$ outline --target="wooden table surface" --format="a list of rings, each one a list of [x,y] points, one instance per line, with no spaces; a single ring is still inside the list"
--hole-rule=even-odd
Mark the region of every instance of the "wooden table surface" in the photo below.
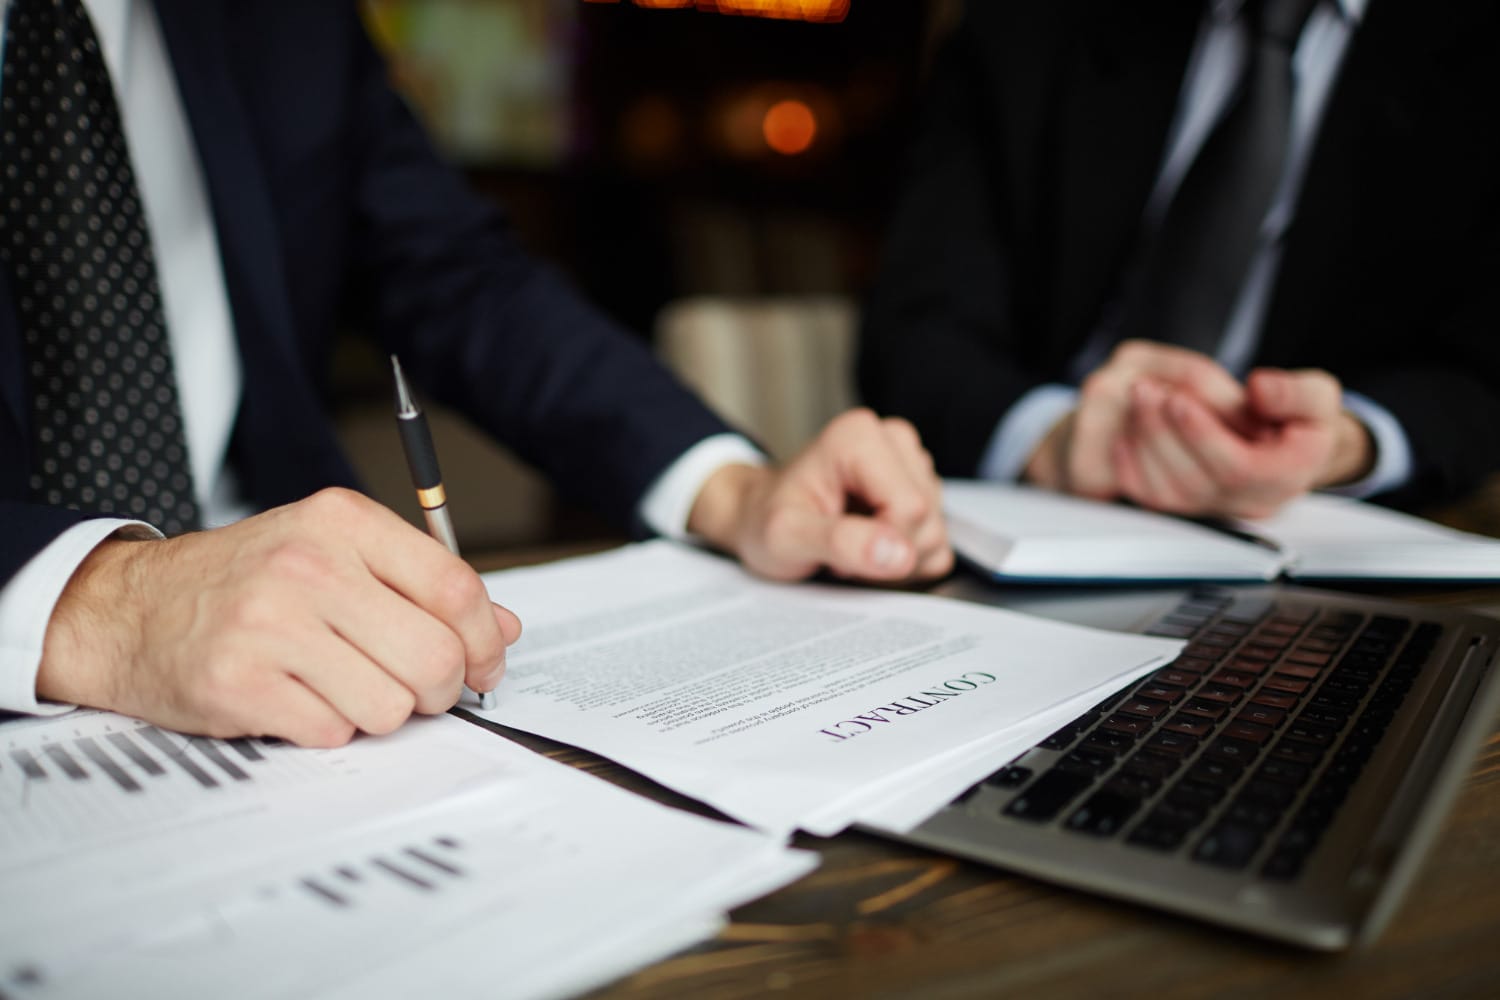
[[[1382,937],[1369,949],[1333,955],[1311,953],[1140,907],[1072,891],[872,836],[848,831],[830,840],[800,835],[795,844],[821,854],[821,867],[796,883],[736,910],[719,937],[640,971],[592,995],[598,998],[694,997],[715,1000],[759,996],[874,997],[1151,996],[1165,1000],[1182,997],[1500,997],[1500,734],[1490,735],[1423,868]],[[502,727],[495,727],[520,743],[664,802],[703,812],[703,808],[598,756]],[[1428,591],[1404,596],[1500,613],[1500,591]],[[483,569],[522,564],[600,548],[595,545],[517,553],[478,562]]]

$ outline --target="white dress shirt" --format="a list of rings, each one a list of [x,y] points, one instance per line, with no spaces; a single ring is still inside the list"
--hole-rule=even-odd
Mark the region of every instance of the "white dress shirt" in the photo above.
[[[1293,55],[1294,90],[1292,127],[1285,170],[1263,225],[1260,241],[1217,353],[1217,360],[1231,372],[1243,378],[1258,346],[1281,255],[1281,239],[1292,220],[1308,160],[1347,46],[1367,7],[1369,0],[1322,0],[1311,13]],[[1147,227],[1160,223],[1178,186],[1210,132],[1227,108],[1250,55],[1252,38],[1240,10],[1244,0],[1210,0],[1185,75],[1165,157],[1144,214]],[[980,462],[980,477],[1001,480],[1019,479],[1030,456],[1053,425],[1077,405],[1078,391],[1073,385],[1049,384],[1033,388],[1010,408],[993,435]],[[1362,498],[1403,485],[1411,474],[1410,445],[1398,421],[1383,407],[1356,392],[1345,391],[1343,403],[1370,431],[1376,443],[1376,465],[1367,478],[1329,491]],[[1112,331],[1100,329],[1073,362],[1071,374],[1078,381],[1105,361],[1116,340]]]
[[[112,77],[153,242],[197,497],[206,527],[223,526],[254,512],[244,499],[225,458],[242,390],[242,377],[220,253],[201,166],[153,6],[143,0],[85,0]],[[131,525],[137,531],[154,531],[136,521],[98,518],[75,526],[57,539],[0,588],[0,709],[37,713],[65,711],[72,707],[38,702],[34,687],[47,625],[58,598],[78,566],[100,541]],[[712,472],[730,463],[764,464],[765,457],[741,436],[723,434],[702,441],[665,470],[640,503],[642,521],[659,534],[683,538],[692,502]],[[0,0],[0,67],[4,59],[5,21],[11,0]]]

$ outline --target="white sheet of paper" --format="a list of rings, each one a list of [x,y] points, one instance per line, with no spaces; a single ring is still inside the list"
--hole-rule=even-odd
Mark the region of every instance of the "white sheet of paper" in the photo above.
[[[775,584],[756,579],[729,561],[673,543],[649,542],[590,557],[487,576],[492,597],[520,614],[525,632],[511,653],[497,708],[476,713],[501,723],[590,749],[766,831],[782,835],[798,827],[830,835],[874,809],[889,821],[915,823],[971,783],[974,759],[1005,763],[1021,737],[1036,739],[1038,719],[1051,709],[1089,703],[1176,656],[1180,642],[1096,631],[943,598],[849,587]]]
[[[118,795],[140,811],[174,779],[142,769],[133,774],[162,783],[131,792],[88,755],[88,778],[26,778],[19,809],[44,814],[50,833],[87,846],[24,865],[0,863],[0,993],[30,996],[143,996],[288,997],[332,993],[363,997],[422,995],[436,984],[463,983],[517,997],[558,997],[590,988],[714,932],[726,910],[792,880],[815,865],[815,858],[756,832],[672,811],[448,716],[414,720],[392,737],[361,740],[336,752],[267,747],[262,759],[240,758],[255,777],[214,788],[188,775],[185,798],[225,796],[216,809],[193,810],[180,822],[121,823],[114,836],[82,836],[81,828],[124,815]],[[1,737],[53,760],[46,747],[77,748],[77,731],[138,733],[139,722],[92,712],[76,720],[45,720]],[[423,777],[433,791],[423,798],[409,793]],[[270,789],[296,772],[303,784]],[[8,798],[4,815],[12,818],[17,802]],[[66,808],[49,796],[69,792]]]
[[[1271,518],[1245,522],[1246,529],[1282,544],[1292,554],[1291,576],[1321,579],[1362,578],[1484,580],[1500,579],[1500,540],[1455,530],[1435,522],[1349,498],[1313,493],[1295,501]]]

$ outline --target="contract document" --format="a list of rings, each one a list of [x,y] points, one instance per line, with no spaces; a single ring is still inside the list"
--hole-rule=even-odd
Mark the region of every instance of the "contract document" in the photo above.
[[[491,596],[518,613],[525,626],[492,710],[467,709],[489,720],[592,750],[778,837],[798,828],[826,836],[867,819],[887,829],[909,829],[968,786],[1113,690],[1176,657],[1180,642],[1093,630],[933,596],[829,585],[772,583],[756,579],[725,558],[657,540],[579,559],[488,575]]]
[[[816,859],[756,832],[670,810],[450,716],[414,719],[395,734],[327,751],[302,750],[271,741],[194,740],[109,713],[82,713],[0,726],[0,900],[0,996],[22,998],[105,996],[258,998],[468,995],[544,998],[575,995],[715,933],[727,910],[793,880],[812,868]]]

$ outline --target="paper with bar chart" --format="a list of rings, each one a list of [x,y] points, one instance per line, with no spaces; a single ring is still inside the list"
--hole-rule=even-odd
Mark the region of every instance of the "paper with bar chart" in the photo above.
[[[795,878],[814,862],[768,838],[656,805],[452,717],[415,719],[396,734],[328,751],[302,750],[273,741],[193,739],[108,713],[76,713],[67,717],[0,725],[0,984],[3,997],[212,995],[222,997],[285,997],[345,990],[367,997],[398,981],[476,988],[497,969],[526,969],[506,979],[507,996],[554,996],[585,989],[711,933],[727,909]],[[600,951],[592,962],[574,954],[581,939]],[[492,958],[475,966],[473,948]]]

